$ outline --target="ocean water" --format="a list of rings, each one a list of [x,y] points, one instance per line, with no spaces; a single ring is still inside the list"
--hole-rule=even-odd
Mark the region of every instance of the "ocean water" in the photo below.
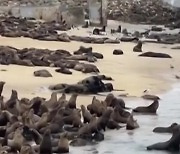
[[[119,130],[107,130],[105,133],[105,140],[96,145],[91,146],[79,147],[70,147],[70,153],[75,154],[73,153],[82,154],[121,154],[119,153],[128,154],[135,154],[133,153],[142,154],[169,154],[168,152],[162,151],[147,151],[146,148],[149,145],[159,142],[163,142],[169,139],[172,136],[169,134],[163,134],[153,133],[152,131],[154,127],[161,126],[168,126],[175,122],[179,123],[180,119],[180,85],[175,85],[173,89],[166,93],[161,95],[159,95],[161,99],[160,101],[160,105],[158,110],[157,115],[136,115],[134,116],[137,120],[140,126],[141,127],[135,130],[129,131],[128,131],[123,128]],[[134,108],[135,107],[141,105],[148,105],[152,102],[151,101],[147,101],[139,98],[135,99],[129,99],[125,100],[126,102],[126,106]]]

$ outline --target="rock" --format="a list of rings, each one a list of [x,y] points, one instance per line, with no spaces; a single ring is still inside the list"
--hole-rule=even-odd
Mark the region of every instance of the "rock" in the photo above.
[[[173,58],[169,55],[164,53],[150,52],[146,52],[144,53],[139,55],[139,56],[144,57],[148,57],[161,58]]]
[[[119,49],[115,49],[113,52],[113,55],[123,55],[123,51]]]
[[[44,70],[39,70],[34,72],[34,76],[39,77],[52,77],[52,75],[48,72],[50,71]]]

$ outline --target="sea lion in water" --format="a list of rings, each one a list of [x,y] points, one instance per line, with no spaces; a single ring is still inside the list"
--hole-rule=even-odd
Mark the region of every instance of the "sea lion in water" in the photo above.
[[[1,96],[4,86],[5,82],[4,81],[0,81],[0,96]]]
[[[51,143],[52,145],[51,138],[50,130],[46,130],[46,131],[43,136],[42,142],[40,144],[40,152],[38,153],[43,154],[52,154],[52,147]]]
[[[162,150],[175,152],[179,152],[180,136],[180,128],[179,126],[175,126],[173,129],[173,133],[171,138],[167,141],[166,142],[162,142],[151,145],[147,147],[147,150]]]
[[[142,41],[138,41],[138,43],[133,49],[134,52],[142,52]]]
[[[159,101],[157,100],[155,100],[152,104],[146,107],[141,106],[143,107],[138,107],[132,110],[135,112],[142,113],[156,113],[157,110],[159,106]]]
[[[157,127],[153,129],[153,132],[160,133],[172,133],[174,128],[175,127],[179,124],[176,123],[172,123],[170,126],[166,127]]]
[[[58,146],[55,151],[53,149],[54,152],[59,153],[69,153],[69,142],[66,136],[67,134],[68,133],[63,133],[65,134],[62,134],[59,140],[58,145]]]
[[[85,123],[89,123],[92,117],[91,113],[86,109],[84,105],[81,105],[82,114],[83,118],[83,122]]]

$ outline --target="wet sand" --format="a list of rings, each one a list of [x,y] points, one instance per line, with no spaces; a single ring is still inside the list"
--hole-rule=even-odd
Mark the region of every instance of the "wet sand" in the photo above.
[[[115,89],[126,90],[123,92],[116,92],[115,95],[127,93],[131,96],[142,96],[144,89],[149,89],[151,94],[158,94],[167,91],[171,88],[172,84],[178,81],[175,77],[176,73],[180,75],[180,58],[178,50],[173,50],[170,48],[177,45],[171,45],[155,44],[149,43],[143,44],[143,51],[161,52],[170,54],[174,58],[170,59],[151,58],[139,57],[138,56],[139,53],[135,53],[132,51],[135,43],[122,43],[114,45],[115,44],[105,44],[101,45],[97,44],[88,44],[74,41],[70,43],[60,42],[51,42],[34,40],[27,38],[10,38],[0,37],[0,45],[7,45],[12,46],[18,48],[29,48],[31,47],[36,48],[59,49],[63,49],[67,50],[71,52],[75,51],[81,46],[89,47],[92,46],[94,51],[100,52],[104,55],[104,59],[100,60],[95,63],[100,70],[101,74],[106,74],[104,75],[110,76],[114,79],[113,84]],[[47,87],[50,85],[60,83],[74,83],[93,74],[84,74],[80,72],[73,71],[73,75],[65,75],[54,72],[55,68],[35,67],[28,67],[13,65],[8,66],[0,65],[0,70],[5,69],[8,71],[1,71],[0,79],[6,82],[3,94],[7,97],[11,94],[11,89],[15,89],[19,92],[19,97],[26,97],[31,98],[38,95],[47,98],[49,98],[51,91],[49,91]],[[44,68],[48,70],[52,73],[53,77],[51,78],[45,78],[33,77],[33,71]],[[79,30],[75,29],[67,33],[73,35],[89,35],[89,29],[80,29]],[[84,103],[82,104],[90,103],[91,99],[86,98],[93,98],[90,96],[83,96],[79,98],[78,104]],[[142,30],[148,28],[148,25],[142,26],[138,26],[134,27],[128,24],[124,24],[123,27],[127,26],[133,32],[133,28],[137,31],[137,27]],[[124,55],[116,56],[112,54],[114,49],[120,49],[124,51]],[[170,65],[172,65],[176,68],[172,69],[171,70]],[[107,35],[114,38],[119,36],[113,36]],[[111,21],[112,25],[111,28],[115,25]]]

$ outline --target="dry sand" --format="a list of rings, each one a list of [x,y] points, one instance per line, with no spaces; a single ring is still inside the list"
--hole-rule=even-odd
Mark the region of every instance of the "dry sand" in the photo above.
[[[173,83],[178,81],[174,76],[180,74],[180,51],[176,50],[172,50],[171,47],[176,45],[151,44],[149,43],[143,45],[143,51],[148,51],[161,52],[170,54],[174,58],[170,59],[149,58],[141,57],[137,57],[138,53],[133,53],[132,50],[135,44],[133,43],[122,43],[117,45],[111,44],[98,45],[91,44],[87,44],[80,42],[73,42],[69,43],[59,42],[50,42],[34,40],[27,38],[10,38],[0,37],[0,45],[7,45],[12,46],[18,48],[23,48],[32,47],[37,48],[60,49],[64,49],[72,52],[78,49],[80,45],[87,47],[93,46],[93,51],[101,52],[104,56],[104,59],[98,61],[96,64],[99,68],[101,73],[110,76],[114,79],[113,84],[115,89],[122,89],[126,91],[122,92],[116,92],[117,95],[123,93],[127,93],[131,96],[142,96],[144,89],[149,89],[151,94],[156,94],[164,92],[170,89]],[[12,89],[17,90],[20,98],[25,97],[31,98],[35,96],[42,96],[48,99],[52,91],[49,91],[47,87],[50,85],[60,83],[74,83],[93,74],[84,74],[80,72],[73,71],[73,75],[65,75],[54,72],[55,68],[45,68],[52,73],[53,77],[51,78],[44,78],[34,77],[33,74],[34,71],[46,67],[28,67],[13,65],[8,66],[0,65],[0,70],[5,69],[8,71],[0,71],[0,80],[6,81],[6,84],[3,93],[5,97],[9,97]],[[78,101],[81,105],[81,103],[86,104],[91,102],[91,96],[80,96]],[[76,29],[68,33],[72,34],[87,35],[87,30]],[[114,49],[121,49],[124,51],[124,55],[116,56],[112,54]],[[176,68],[172,69],[171,70],[170,65],[172,65]],[[137,28],[132,26],[131,28],[136,30]],[[148,28],[146,26],[142,28]]]

